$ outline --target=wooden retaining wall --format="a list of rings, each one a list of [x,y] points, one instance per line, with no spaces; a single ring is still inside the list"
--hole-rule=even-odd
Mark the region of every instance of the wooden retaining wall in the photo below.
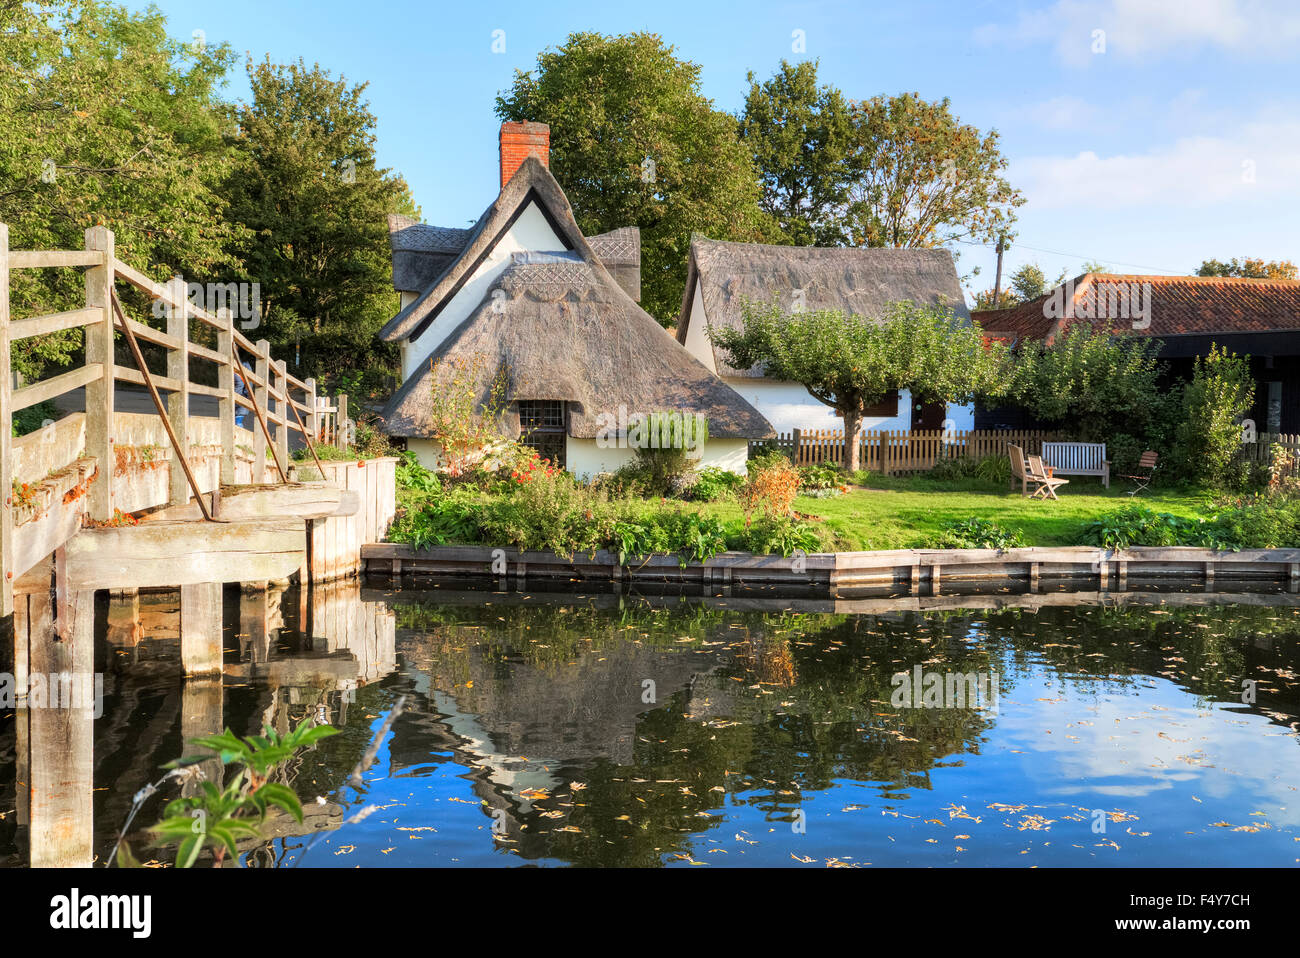
[[[311,582],[322,582],[357,575],[362,571],[361,548],[368,543],[379,543],[387,534],[395,515],[395,470],[398,459],[393,456],[375,459],[345,462],[322,462],[325,479],[344,489],[356,490],[360,496],[361,508],[355,515],[313,520],[309,523],[308,562]]]
[[[1027,578],[1034,589],[1041,577],[1085,577],[1098,581],[1102,590],[1126,588],[1127,577],[1161,577],[1202,582],[1211,589],[1216,578],[1286,580],[1292,590],[1300,589],[1300,549],[1263,549],[1228,552],[1188,547],[1133,547],[1122,551],[1089,547],[947,550],[899,550],[782,556],[724,552],[702,563],[681,564],[677,556],[655,556],[619,563],[616,555],[608,552],[565,557],[550,553],[472,546],[448,546],[419,550],[403,544],[375,543],[360,548],[366,573],[399,578],[404,574],[509,578],[521,582],[531,579],[598,580],[621,583],[679,583],[724,588],[734,585],[783,586],[835,595],[850,589],[906,584],[916,591],[925,586],[936,596],[945,582]]]

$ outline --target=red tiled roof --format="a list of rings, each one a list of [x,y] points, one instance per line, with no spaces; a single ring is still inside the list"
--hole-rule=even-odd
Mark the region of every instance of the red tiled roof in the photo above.
[[[1088,306],[1123,284],[1141,297],[1133,302],[1134,310],[1149,308],[1149,326],[1134,325],[1131,319],[1109,314],[1115,330],[1159,337],[1186,335],[1300,330],[1300,281],[1217,277],[1120,275],[1088,273],[1076,278],[1034,300],[1004,309],[972,311],[972,318],[985,329],[987,337],[1016,342],[1026,339],[1055,340],[1071,322],[1089,318]],[[1061,316],[1062,309],[1051,309],[1064,303],[1071,289],[1076,318]]]

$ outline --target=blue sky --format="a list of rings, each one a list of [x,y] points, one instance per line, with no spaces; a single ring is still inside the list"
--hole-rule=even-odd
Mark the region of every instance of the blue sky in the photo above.
[[[853,98],[915,90],[928,98],[948,97],[962,121],[1000,132],[1012,182],[1027,196],[1006,270],[1034,260],[1052,277],[1091,258],[1127,272],[1191,273],[1202,259],[1247,256],[1300,261],[1300,95],[1300,4],[1291,0],[1067,0],[1052,2],[909,0],[881,2],[679,2],[592,6],[576,3],[422,3],[403,0],[157,0],[176,37],[201,29],[209,40],[280,61],[301,57],[369,85],[381,162],[405,174],[428,222],[465,226],[494,198],[497,185],[495,95],[544,48],[558,46],[571,31],[655,31],[702,68],[703,91],[720,108],[735,111],[743,101],[748,70],[766,78],[783,59],[819,59],[822,77]],[[992,252],[961,245],[960,272],[982,267],[970,288],[992,286]],[[492,53],[494,30],[505,31],[505,53]],[[803,31],[806,53],[793,51],[795,31]],[[247,88],[241,76],[228,92],[241,97]]]

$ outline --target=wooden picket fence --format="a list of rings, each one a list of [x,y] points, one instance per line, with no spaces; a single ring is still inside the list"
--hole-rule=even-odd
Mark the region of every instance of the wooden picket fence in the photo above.
[[[1006,454],[1008,445],[1018,445],[1028,454],[1041,454],[1041,443],[1061,438],[1056,433],[1044,431],[990,430],[945,431],[940,430],[863,431],[861,438],[861,468],[873,472],[890,475],[920,472],[932,469],[940,459],[971,458]],[[775,447],[787,453],[797,465],[828,463],[842,465],[844,460],[844,430],[797,430],[778,434],[777,439],[751,444],[751,453],[763,447]]]
[[[1260,433],[1253,442],[1243,442],[1237,457],[1238,462],[1263,463],[1271,463],[1271,449],[1274,444],[1281,445],[1286,449],[1291,461],[1290,468],[1286,471],[1289,478],[1300,477],[1300,435],[1288,434],[1276,434]]]

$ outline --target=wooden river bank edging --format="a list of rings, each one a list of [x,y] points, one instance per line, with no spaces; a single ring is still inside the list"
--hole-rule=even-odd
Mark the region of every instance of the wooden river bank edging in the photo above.
[[[569,556],[486,546],[445,546],[421,549],[398,543],[371,543],[360,548],[365,574],[399,580],[404,575],[513,579],[517,582],[539,579],[694,585],[709,588],[743,586],[813,588],[833,597],[846,590],[904,583],[938,596],[943,584],[1025,578],[1035,590],[1041,578],[1080,577],[1098,581],[1101,589],[1124,589],[1129,576],[1199,582],[1212,589],[1216,577],[1233,580],[1258,579],[1287,582],[1292,591],[1300,590],[1300,548],[1222,551],[1191,547],[1134,547],[1118,550],[1090,547],[1030,547],[1007,550],[985,549],[949,550],[911,549],[784,556],[726,552],[702,562],[682,562],[676,554],[629,558],[621,564],[616,554],[607,551]]]

